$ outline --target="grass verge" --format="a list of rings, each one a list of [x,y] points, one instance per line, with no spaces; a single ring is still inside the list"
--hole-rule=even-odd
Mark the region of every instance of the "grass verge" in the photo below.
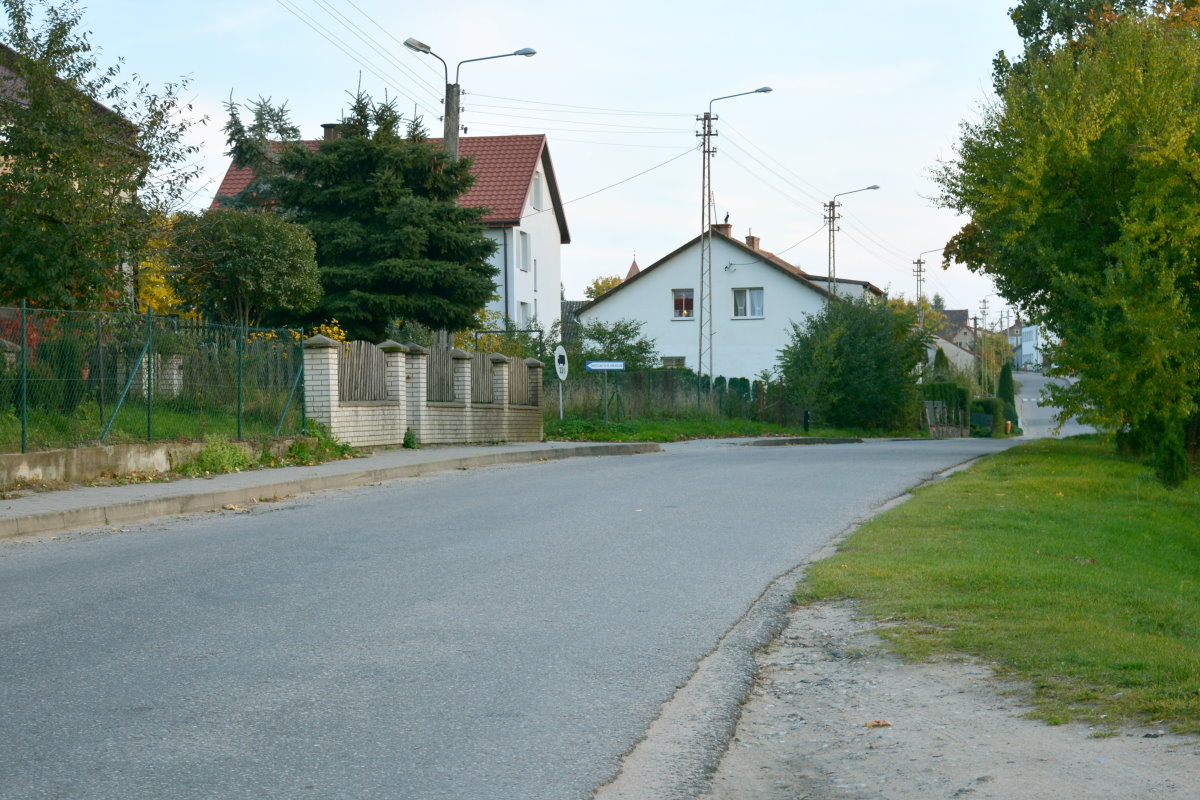
[[[813,566],[796,590],[797,602],[849,597],[857,599],[871,616],[899,624],[881,631],[902,654],[914,659],[963,653],[994,664],[1000,673],[1030,683],[1035,716],[1054,724],[1075,720],[1106,726],[1128,723],[1168,725],[1177,732],[1200,733],[1200,488],[1195,480],[1172,492],[1159,486],[1142,463],[1120,457],[1094,438],[1036,441],[987,459],[947,480],[919,489],[913,499],[869,523],[848,538],[837,555]]]
[[[838,437],[925,436],[919,432],[897,433],[882,433],[878,431],[842,430],[815,427],[806,433],[801,425],[787,426],[742,419],[681,418],[677,419],[642,419],[606,423],[601,419],[587,419],[547,420],[544,424],[544,437],[548,440],[587,441],[633,441],[668,442],[704,438],[784,436],[811,437]]]

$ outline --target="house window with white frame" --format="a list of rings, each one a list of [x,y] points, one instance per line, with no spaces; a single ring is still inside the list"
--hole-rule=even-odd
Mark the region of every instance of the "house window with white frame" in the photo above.
[[[544,207],[543,194],[543,185],[542,174],[539,170],[534,172],[531,194],[531,203],[534,210],[542,211]]]
[[[694,298],[694,289],[672,289],[673,299],[673,317],[676,319],[689,319],[693,318],[694,310],[693,304]]]
[[[519,235],[519,266],[522,271],[529,272],[531,268],[530,235],[526,232],[522,231]]]
[[[740,288],[733,290],[733,318],[763,318],[763,288]]]

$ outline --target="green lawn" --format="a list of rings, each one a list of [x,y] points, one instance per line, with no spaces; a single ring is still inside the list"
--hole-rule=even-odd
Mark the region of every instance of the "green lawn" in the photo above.
[[[798,602],[851,596],[876,618],[901,624],[882,630],[901,653],[914,658],[964,653],[994,664],[1001,673],[1030,682],[1036,715],[1052,723],[1078,719],[1109,726],[1127,722],[1168,724],[1180,732],[1200,733],[1200,478],[1172,492],[1160,487],[1144,464],[1117,456],[1109,445],[1084,439],[1035,441],[987,459],[947,480],[919,489],[914,498],[853,533],[836,556],[814,566],[797,589]]]

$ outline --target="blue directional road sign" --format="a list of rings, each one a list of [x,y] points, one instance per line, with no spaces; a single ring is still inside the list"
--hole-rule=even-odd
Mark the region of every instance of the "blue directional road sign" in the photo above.
[[[625,371],[625,361],[586,361],[585,366],[586,370],[591,371]]]

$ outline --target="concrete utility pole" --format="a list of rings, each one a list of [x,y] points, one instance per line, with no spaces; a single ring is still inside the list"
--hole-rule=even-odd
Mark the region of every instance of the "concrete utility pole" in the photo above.
[[[461,95],[461,87],[459,81],[459,73],[462,64],[514,56],[530,57],[536,54],[536,50],[529,48],[523,48],[513,52],[491,56],[463,60],[457,63],[454,83],[449,83],[448,66],[445,60],[432,51],[429,46],[413,38],[405,39],[404,45],[411,50],[437,58],[443,65],[445,88],[443,122],[443,141],[444,149],[457,159],[459,151],[458,138],[460,129]]]
[[[939,252],[942,248],[935,248],[920,253],[917,258],[913,263],[915,267],[913,273],[916,278],[916,300],[918,311],[918,323],[920,327],[924,328],[924,310],[922,301],[923,297],[924,275],[924,266],[925,262],[923,256],[930,253]]]
[[[768,93],[772,91],[771,87],[765,86],[754,90],[710,99],[707,112],[696,120],[701,123],[701,131],[696,135],[702,138],[701,148],[702,156],[702,212],[700,246],[700,270],[699,301],[696,305],[699,315],[697,375],[698,381],[706,374],[713,378],[713,363],[712,346],[713,336],[712,291],[712,238],[711,233],[712,219],[715,212],[711,175],[711,160],[716,151],[711,141],[716,134],[712,123],[718,118],[712,114],[712,106],[716,101],[757,93]]]
[[[837,212],[838,205],[837,201],[838,197],[863,191],[880,189],[879,185],[871,185],[863,188],[835,194],[831,200],[825,204],[826,220],[828,231],[828,284],[830,292],[836,296],[837,290],[835,247],[835,235],[838,229],[836,223],[840,216]]]

